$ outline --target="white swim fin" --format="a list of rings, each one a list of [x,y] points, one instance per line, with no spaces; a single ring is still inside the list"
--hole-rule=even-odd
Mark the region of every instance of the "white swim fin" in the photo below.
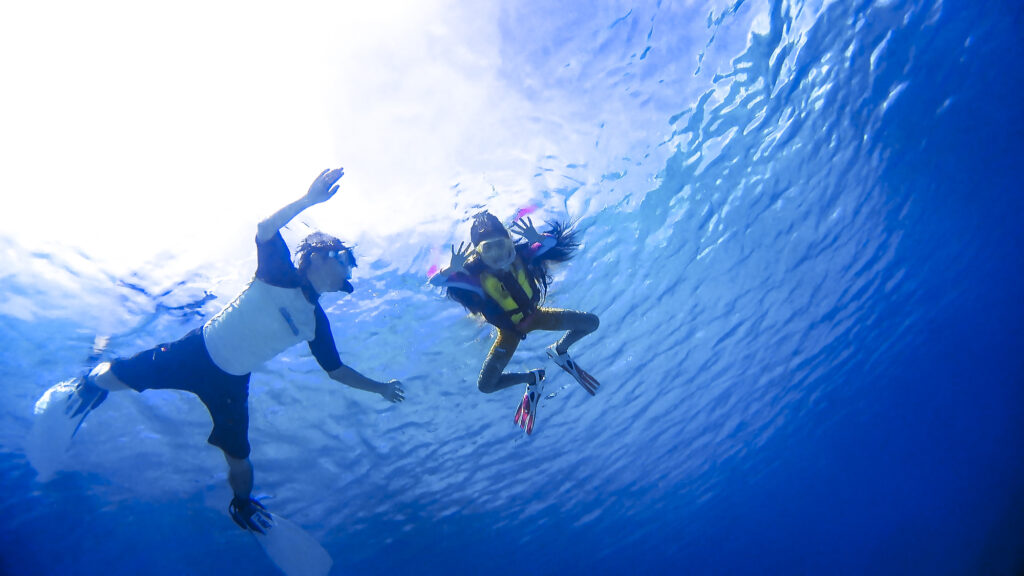
[[[334,562],[325,549],[311,536],[301,528],[285,518],[267,511],[260,511],[264,533],[249,530],[271,561],[287,576],[327,576]]]
[[[87,415],[107,397],[107,391],[85,382],[79,377],[56,384],[48,389],[35,404],[35,415],[32,429],[27,440],[25,451],[30,463],[37,471],[39,480],[44,482],[52,479],[59,468],[73,438]]]

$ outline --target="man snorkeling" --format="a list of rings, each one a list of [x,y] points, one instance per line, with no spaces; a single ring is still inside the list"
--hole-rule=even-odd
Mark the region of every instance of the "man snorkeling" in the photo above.
[[[254,279],[238,296],[214,317],[176,342],[162,344],[130,357],[101,363],[80,378],[57,386],[70,386],[65,414],[75,432],[85,417],[104,401],[109,391],[125,390],[174,389],[192,392],[203,402],[212,417],[213,427],[207,442],[223,450],[229,469],[228,481],[235,495],[228,509],[241,528],[263,533],[269,519],[263,506],[251,496],[254,480],[248,437],[248,386],[252,370],[296,344],[306,341],[315,359],[333,380],[354,388],[379,394],[391,403],[404,401],[404,389],[398,380],[382,382],[368,378],[341,362],[327,317],[319,301],[321,294],[335,292],[352,293],[351,275],[356,263],[352,250],[335,237],[319,232],[308,235],[297,248],[295,266],[279,230],[305,209],[327,201],[337,193],[343,168],[321,172],[305,195],[259,223],[256,238],[258,264]]]
[[[578,234],[566,223],[554,222],[545,234],[538,232],[530,218],[518,219],[509,229],[523,240],[517,244],[499,219],[485,210],[475,215],[471,228],[471,245],[452,246],[451,264],[430,278],[431,285],[446,287],[448,297],[460,303],[472,313],[481,315],[499,331],[482,368],[477,382],[480,392],[490,393],[523,383],[528,386],[515,416],[515,422],[528,434],[532,433],[545,375],[544,369],[535,369],[525,373],[503,372],[522,340],[532,331],[567,331],[563,337],[547,349],[548,356],[593,396],[600,383],[575,363],[568,353],[570,346],[598,328],[600,319],[594,314],[580,311],[540,307],[551,280],[548,268],[551,263],[569,261],[579,246]]]

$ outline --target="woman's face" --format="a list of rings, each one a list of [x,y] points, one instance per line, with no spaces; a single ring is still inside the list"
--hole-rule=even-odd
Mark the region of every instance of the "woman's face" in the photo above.
[[[514,244],[511,238],[496,238],[483,241],[477,246],[477,250],[484,264],[493,269],[504,270],[509,268],[514,260],[516,254]]]

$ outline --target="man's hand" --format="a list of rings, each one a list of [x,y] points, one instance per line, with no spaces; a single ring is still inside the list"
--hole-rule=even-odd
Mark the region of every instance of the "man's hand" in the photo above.
[[[343,168],[324,170],[311,185],[307,193],[306,198],[312,204],[322,203],[330,199],[338,190],[340,185],[338,183],[344,174]]]
[[[284,226],[304,210],[315,204],[324,202],[332,197],[337,192],[339,187],[338,182],[344,173],[342,167],[334,170],[329,169],[322,172],[311,185],[306,195],[282,208],[259,223],[257,231],[257,242],[264,242],[270,239]]]
[[[535,227],[531,218],[527,217],[518,220],[510,226],[510,231],[526,240],[530,244],[538,243],[543,241],[544,237]]]
[[[390,402],[397,403],[404,401],[405,397],[405,392],[399,380],[392,380],[383,384],[383,386],[380,395]]]

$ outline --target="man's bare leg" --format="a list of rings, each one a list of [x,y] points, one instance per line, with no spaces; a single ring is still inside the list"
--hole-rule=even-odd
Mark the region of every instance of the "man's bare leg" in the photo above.
[[[234,493],[235,497],[244,500],[249,499],[253,488],[254,480],[254,471],[250,459],[236,459],[224,453],[229,468],[228,481]]]
[[[251,497],[254,480],[254,472],[250,459],[236,459],[225,453],[225,458],[229,467],[228,481],[234,493],[234,497],[229,508],[233,519],[241,528],[263,533],[270,526],[263,506],[256,500]]]

